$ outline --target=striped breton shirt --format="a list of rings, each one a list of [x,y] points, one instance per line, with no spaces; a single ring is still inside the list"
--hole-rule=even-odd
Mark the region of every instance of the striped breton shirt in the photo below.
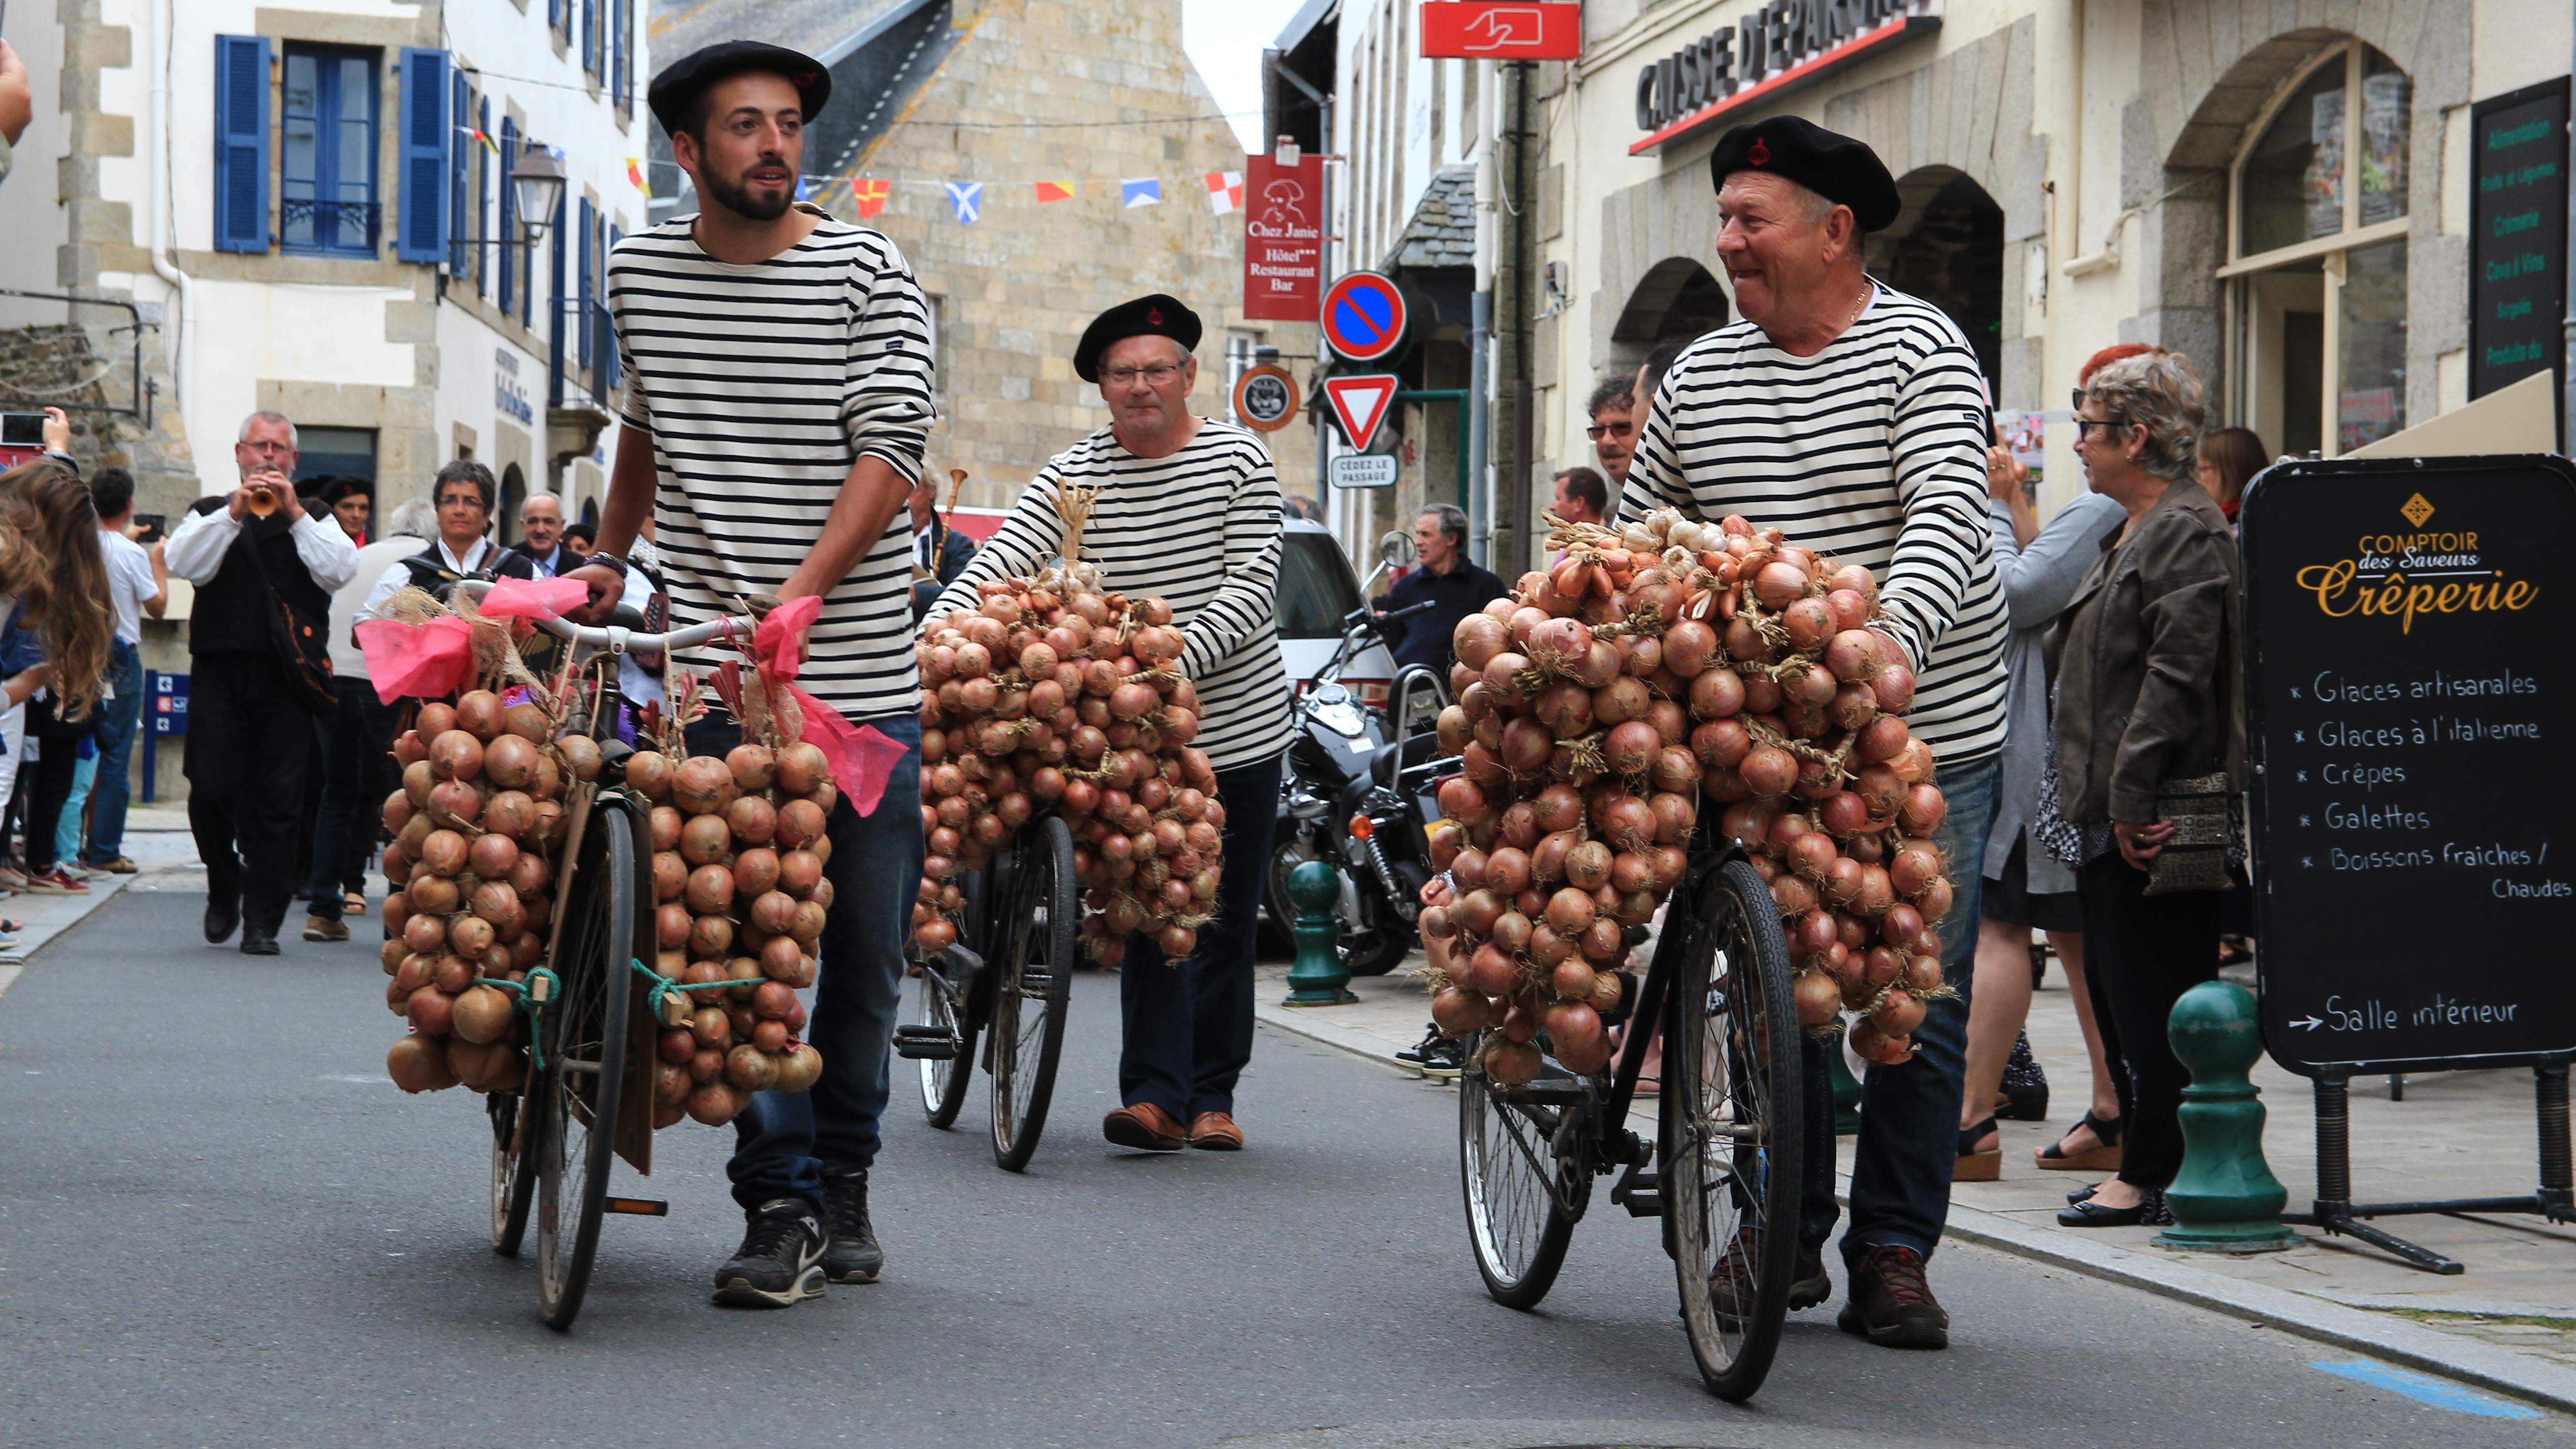
[[[1047,462],[988,544],[982,546],[925,617],[931,621],[976,604],[978,583],[1035,574],[1059,557],[1063,531],[1053,500],[1056,481],[1102,486],[1081,537],[1081,554],[1101,567],[1106,587],[1136,597],[1155,594],[1167,600],[1188,641],[1179,666],[1200,694],[1202,726],[1194,742],[1218,771],[1259,762],[1282,752],[1291,734],[1290,696],[1277,636],[1274,598],[1281,547],[1281,496],[1268,453],[1256,434],[1238,425],[1202,418],[1195,438],[1169,457],[1148,460],[1130,454],[1105,426]]]
[[[656,538],[675,629],[741,610],[737,598],[777,593],[815,545],[848,472],[862,455],[881,458],[909,481],[919,477],[930,420],[932,368],[924,299],[904,257],[882,234],[817,213],[816,229],[803,241],[760,264],[717,262],[695,243],[687,216],[623,240],[607,264],[606,293],[627,378],[624,422],[651,435],[657,472]],[[865,556],[827,596],[799,683],[853,721],[917,711],[918,683],[910,637],[911,528],[899,506]],[[711,667],[721,656],[697,650],[683,661]]]
[[[1664,505],[1706,522],[1734,512],[1838,563],[1861,563],[1877,577],[1886,618],[1878,625],[1904,646],[1917,674],[1917,696],[1907,721],[1946,764],[1974,762],[2000,751],[2006,727],[2008,610],[1993,560],[1984,463],[1991,422],[1975,356],[1949,318],[1931,305],[1875,283],[1874,300],[1860,319],[1814,357],[1798,358],[1774,346],[1758,325],[1740,321],[1698,338],[1677,360],[1658,389],[1640,437],[1620,510],[1625,521]]]

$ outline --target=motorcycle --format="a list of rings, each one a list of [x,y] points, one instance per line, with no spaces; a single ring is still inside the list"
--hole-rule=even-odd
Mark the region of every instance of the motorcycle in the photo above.
[[[1382,976],[1400,963],[1418,940],[1419,892],[1432,876],[1425,826],[1437,817],[1436,785],[1456,764],[1437,757],[1434,725],[1448,698],[1445,681],[1420,665],[1405,666],[1393,681],[1383,713],[1367,706],[1337,680],[1342,667],[1372,643],[1393,641],[1396,624],[1432,607],[1428,602],[1379,616],[1363,606],[1344,617],[1341,646],[1301,691],[1265,888],[1265,906],[1283,934],[1298,918],[1286,890],[1289,873],[1310,859],[1332,865],[1340,888],[1334,914],[1340,927],[1339,954],[1351,976]]]

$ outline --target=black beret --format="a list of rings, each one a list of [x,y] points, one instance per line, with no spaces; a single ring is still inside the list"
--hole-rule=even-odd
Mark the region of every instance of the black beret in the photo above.
[[[1202,336],[1202,320],[1177,298],[1164,294],[1152,294],[1117,305],[1101,313],[1086,327],[1072,357],[1076,372],[1085,382],[1098,383],[1100,359],[1110,345],[1129,336],[1160,335],[1174,339],[1185,351],[1194,351]]]
[[[317,486],[314,494],[324,505],[334,506],[344,498],[355,496],[365,497],[372,501],[374,486],[371,481],[351,476],[334,476],[316,480]]]
[[[1895,182],[1883,163],[1864,142],[1829,131],[1797,116],[1778,116],[1732,128],[1720,139],[1711,157],[1712,187],[1722,188],[1729,175],[1746,169],[1768,172],[1800,184],[1835,203],[1850,207],[1862,232],[1880,232],[1895,222],[1903,206]]]
[[[824,108],[831,92],[831,74],[820,62],[801,52],[757,41],[728,41],[698,49],[668,66],[652,79],[647,92],[648,106],[667,133],[677,134],[693,120],[691,111],[697,98],[712,85],[740,74],[762,72],[782,76],[798,89],[804,121],[810,125]]]

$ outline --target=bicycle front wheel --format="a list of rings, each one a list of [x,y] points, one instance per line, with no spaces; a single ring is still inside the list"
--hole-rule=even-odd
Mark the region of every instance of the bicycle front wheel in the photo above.
[[[551,1328],[567,1329],[579,1313],[592,1269],[613,1164],[628,1045],[628,1013],[639,898],[640,855],[635,821],[619,797],[605,796],[591,809],[563,904],[566,914],[552,968],[560,981],[560,995],[543,1011],[544,1071],[537,1073],[529,1145],[536,1157],[539,1294],[542,1317]]]
[[[517,1093],[492,1092],[486,1102],[493,1135],[491,1170],[492,1242],[497,1255],[516,1258],[522,1243],[534,1195],[535,1179],[530,1155],[522,1150],[518,1132],[523,1098]]]
[[[1535,1307],[1553,1286],[1591,1191],[1593,1177],[1579,1157],[1565,1154],[1570,1127],[1589,1111],[1589,1088],[1550,1063],[1546,1074],[1520,1089],[1492,1084],[1480,1063],[1484,1033],[1475,1033],[1462,1044],[1466,1064],[1460,1078],[1460,1162],[1465,1210],[1476,1264],[1490,1297],[1504,1306],[1524,1310]]]
[[[1775,1356],[1793,1277],[1803,1158],[1800,1033],[1791,992],[1788,952],[1769,888],[1740,856],[1703,876],[1682,930],[1668,930],[1665,948],[1678,953],[1666,1020],[1664,1089],[1659,1107],[1662,1193],[1686,1333],[1707,1388],[1724,1399],[1742,1401],[1759,1389]]]
[[[941,1130],[952,1126],[963,1106],[970,1083],[977,1032],[971,1014],[944,973],[945,963],[935,959],[921,963],[907,990],[911,998],[906,1014],[906,1022],[955,1039],[956,1055],[946,1058],[924,1058],[917,1062],[922,1105],[930,1125]]]
[[[1080,905],[1070,829],[1062,819],[1051,815],[1032,824],[1020,847],[1001,933],[1002,951],[986,965],[993,974],[990,1022],[993,1151],[998,1166],[1015,1172],[1023,1170],[1035,1150],[1052,1097],[1076,956]]]

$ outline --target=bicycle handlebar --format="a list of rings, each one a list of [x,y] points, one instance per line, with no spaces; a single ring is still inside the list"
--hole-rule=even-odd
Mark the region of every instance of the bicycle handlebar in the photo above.
[[[690,649],[714,642],[751,639],[758,622],[747,618],[726,617],[684,629],[651,635],[617,626],[600,627],[576,625],[561,619],[533,619],[535,625],[577,645],[616,654],[631,652],[661,652]],[[494,586],[490,580],[462,580],[456,587],[478,600]]]

